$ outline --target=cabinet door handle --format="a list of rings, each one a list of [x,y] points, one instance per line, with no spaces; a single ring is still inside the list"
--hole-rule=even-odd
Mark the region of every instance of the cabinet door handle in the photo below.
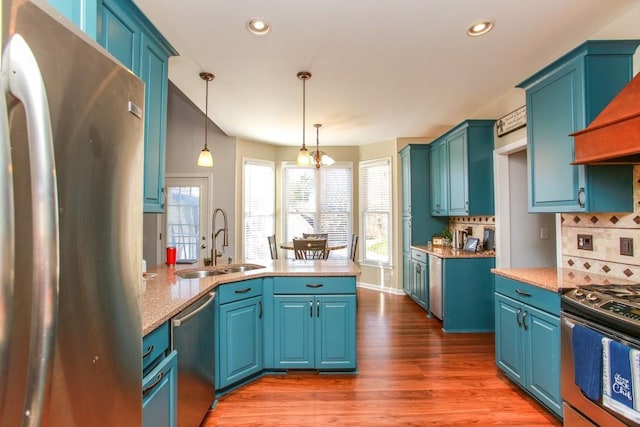
[[[306,284],[306,287],[313,288],[320,288],[324,286],[323,284]]]
[[[519,307],[516,313],[516,319],[518,326],[518,327],[522,327],[522,324],[519,317],[522,311]]]
[[[263,306],[262,301],[259,301],[259,319],[262,319],[263,313]]]
[[[527,311],[524,311],[524,313],[522,317],[522,324],[525,331],[529,329],[528,328],[525,320],[528,313]]]
[[[467,200],[465,203],[465,212],[467,212],[468,214],[469,210],[469,203]]]
[[[577,197],[577,200],[580,208],[584,208],[585,206],[585,195],[586,197],[585,191],[583,187],[582,186],[579,190]]]
[[[143,389],[142,394],[144,396],[148,394],[151,391],[160,383],[164,376],[164,371],[161,371],[157,376],[156,381],[154,381],[154,383],[147,387]]]
[[[147,357],[151,354],[154,349],[154,345],[150,345],[148,348],[148,350],[142,355],[142,359],[143,359]]]
[[[318,299],[316,303],[317,307],[317,316],[319,319],[320,315],[320,302]]]
[[[310,313],[310,317],[313,317],[313,302],[311,301],[309,301],[309,307]]]
[[[523,296],[527,297],[531,297],[531,294],[520,290],[518,289],[515,290],[517,294]]]
[[[248,292],[252,290],[251,289],[249,286],[248,288],[246,288],[235,290],[235,293],[238,294],[243,294]]]

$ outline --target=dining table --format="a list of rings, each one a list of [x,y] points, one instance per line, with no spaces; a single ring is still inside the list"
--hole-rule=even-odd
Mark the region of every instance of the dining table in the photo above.
[[[347,247],[347,244],[339,244],[335,243],[327,242],[327,246],[326,249],[329,253],[332,251],[343,249]],[[294,250],[293,242],[292,242],[281,243],[280,248],[284,250]]]

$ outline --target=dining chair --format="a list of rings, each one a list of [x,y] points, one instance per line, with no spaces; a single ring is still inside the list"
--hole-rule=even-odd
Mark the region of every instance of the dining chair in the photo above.
[[[350,249],[350,257],[353,262],[356,262],[357,256],[357,249],[358,235],[354,234],[352,234]]]
[[[303,238],[308,239],[328,239],[328,233],[303,233]]]
[[[275,233],[274,235],[268,236],[268,240],[270,253],[271,257],[272,260],[278,259],[277,248]]]
[[[308,260],[327,259],[328,255],[327,246],[327,239],[294,239],[293,243],[295,259],[304,259]]]

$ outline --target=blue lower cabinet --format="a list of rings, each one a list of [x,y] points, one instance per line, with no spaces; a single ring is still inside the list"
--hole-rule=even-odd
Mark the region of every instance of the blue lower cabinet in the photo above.
[[[491,270],[495,265],[495,258],[442,258],[442,300],[443,331],[448,332],[489,332],[494,330],[494,312],[493,277]]]
[[[216,365],[217,373],[215,380],[217,389],[223,389],[228,386],[241,381],[263,370],[263,314],[262,295],[250,298],[220,305],[219,312],[219,348],[216,353],[217,357]]]
[[[496,280],[495,307],[495,342],[496,364],[505,374],[558,416],[562,417],[562,402],[560,392],[560,335],[559,294],[498,276]]]
[[[175,427],[177,423],[177,352],[173,351],[164,359],[150,372],[143,379],[143,427]]]
[[[274,364],[276,369],[311,369],[334,370],[354,370],[356,366],[356,295],[275,295],[274,300]]]

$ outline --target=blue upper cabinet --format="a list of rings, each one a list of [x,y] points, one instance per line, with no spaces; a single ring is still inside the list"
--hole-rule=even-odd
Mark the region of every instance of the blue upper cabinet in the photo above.
[[[430,174],[431,214],[435,216],[446,216],[448,213],[447,203],[448,173],[448,154],[446,140],[442,139],[430,143]]]
[[[431,166],[432,179],[431,184],[431,214],[438,216],[458,216],[493,215],[494,211],[493,174],[493,134],[494,120],[466,120],[433,142],[431,152],[432,159]]]
[[[584,129],[628,82],[632,76],[632,57],[640,40],[618,40],[614,41],[592,41],[586,42],[517,86],[526,89],[529,205],[529,212],[633,212],[632,166],[598,166],[570,165],[574,160],[574,142],[571,133]]]
[[[72,22],[94,40],[96,39],[97,9],[97,5],[96,0],[48,0],[48,3],[55,7],[58,11]]]
[[[145,99],[144,184],[144,212],[164,212],[164,177],[168,80],[168,58],[178,54],[173,48],[144,15],[130,0],[99,0],[98,9],[97,39],[109,52],[145,82]]]

